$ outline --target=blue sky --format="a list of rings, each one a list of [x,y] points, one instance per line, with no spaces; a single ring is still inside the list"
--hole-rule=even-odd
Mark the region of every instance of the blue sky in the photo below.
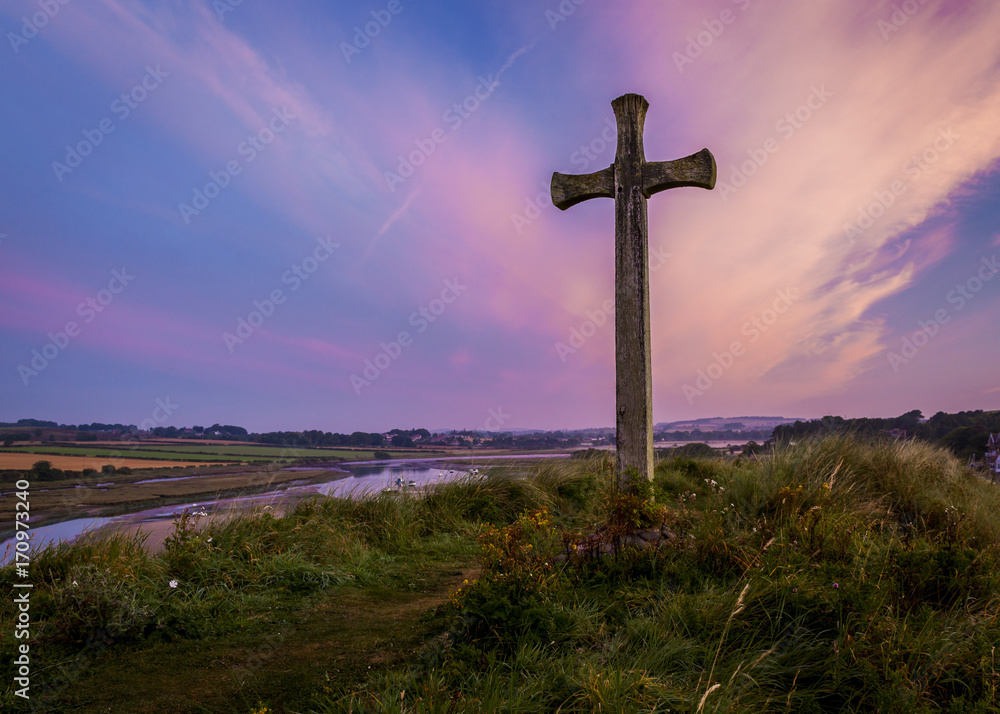
[[[651,161],[678,158],[708,146],[719,163],[719,186],[712,192],[681,188],[649,200],[654,411],[656,421],[747,414],[878,416],[1000,407],[997,256],[1000,252],[1000,83],[1000,7],[987,1],[884,3],[824,1],[794,6],[739,0],[684,5],[649,2],[432,3],[274,3],[9,0],[1,9],[0,79],[4,88],[0,227],[0,417],[141,423],[165,397],[178,407],[165,424],[236,423],[253,430],[298,429],[480,428],[500,408],[509,429],[608,426],[614,422],[614,329],[605,307],[614,285],[614,213],[611,201],[593,200],[561,213],[547,200],[550,173],[596,171],[614,161],[610,100],[629,91],[647,96],[646,155]]]

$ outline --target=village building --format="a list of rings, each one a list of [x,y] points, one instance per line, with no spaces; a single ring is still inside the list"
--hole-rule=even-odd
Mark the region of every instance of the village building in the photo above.
[[[995,474],[1000,474],[1000,434],[991,434],[988,439],[985,460],[988,468]]]

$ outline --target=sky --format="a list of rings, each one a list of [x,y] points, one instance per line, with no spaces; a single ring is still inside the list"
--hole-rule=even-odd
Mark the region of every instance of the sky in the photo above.
[[[654,195],[648,203],[653,404],[655,422],[718,416],[854,417],[1000,408],[1000,43],[1000,5],[992,0],[822,0],[806,3],[571,0],[528,2],[169,0],[4,0],[0,5],[0,157],[0,419],[176,425],[237,424],[252,430],[384,431],[392,428],[549,429],[612,426],[615,412],[614,207],[610,199],[592,199],[562,212],[550,203],[551,174],[601,171],[615,161],[613,99],[628,92],[646,96],[645,155],[662,162],[710,148],[719,166],[716,189],[681,188]]]

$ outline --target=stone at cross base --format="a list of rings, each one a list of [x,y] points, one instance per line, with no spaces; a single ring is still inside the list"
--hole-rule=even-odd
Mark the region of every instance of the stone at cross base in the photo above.
[[[625,485],[633,480],[651,480],[653,475],[653,432],[648,263],[647,198],[667,189],[689,186],[711,190],[716,184],[716,161],[708,149],[678,160],[662,162],[646,162],[643,148],[643,127],[649,102],[638,94],[625,94],[611,102],[617,121],[618,142],[615,163],[601,171],[584,175],[552,174],[551,193],[554,205],[563,210],[588,199],[602,197],[615,199],[616,278],[615,311],[616,337],[616,470],[620,484]]]

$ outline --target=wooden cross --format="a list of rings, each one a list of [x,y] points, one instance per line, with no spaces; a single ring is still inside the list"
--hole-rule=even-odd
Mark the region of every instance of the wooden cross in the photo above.
[[[660,191],[687,186],[712,190],[716,182],[716,164],[713,155],[706,149],[685,158],[664,162],[646,162],[643,148],[643,129],[648,103],[640,94],[626,94],[611,102],[617,121],[618,142],[615,163],[601,171],[585,175],[552,174],[551,194],[554,205],[563,210],[591,198],[604,197],[615,199],[616,271],[616,396],[617,472],[620,483],[624,484],[633,479],[652,479],[653,461],[648,252],[647,199]]]

